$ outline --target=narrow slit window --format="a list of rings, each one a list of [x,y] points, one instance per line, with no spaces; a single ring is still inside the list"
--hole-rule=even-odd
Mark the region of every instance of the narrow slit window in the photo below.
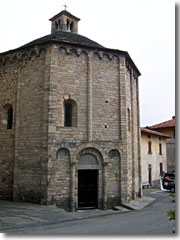
[[[150,140],[148,143],[148,154],[152,154],[152,144]]]
[[[13,109],[11,105],[7,110],[7,129],[12,129],[13,123]]]
[[[73,32],[74,26],[72,21],[70,24],[70,31]]]
[[[70,31],[70,23],[68,19],[67,22],[67,31]]]
[[[159,155],[162,155],[162,145],[163,144],[159,143]]]
[[[128,131],[131,131],[131,123],[130,120],[131,122],[130,117],[130,109],[129,108],[127,109],[128,115]]]
[[[58,23],[56,21],[55,26],[57,32],[58,29]]]

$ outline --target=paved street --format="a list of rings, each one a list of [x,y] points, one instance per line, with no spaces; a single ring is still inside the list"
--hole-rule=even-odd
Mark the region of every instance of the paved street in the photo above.
[[[16,222],[13,228],[12,224],[2,224],[3,218],[2,213],[2,209],[0,209],[0,232],[13,233],[54,233],[71,234],[78,233],[89,234],[87,233],[104,234],[110,233],[117,234],[123,234],[127,233],[136,234],[163,234],[172,233],[173,223],[169,221],[166,213],[168,209],[172,209],[173,205],[167,192],[162,192],[159,190],[148,190],[143,191],[145,196],[157,199],[153,203],[138,211],[134,211],[132,210],[128,211],[122,208],[121,211],[115,211],[111,210],[105,211],[96,210],[74,213],[67,213],[60,209],[53,207],[40,206],[36,209],[36,205],[31,205],[35,208],[30,207],[31,214],[22,215],[23,208],[20,207],[12,209],[11,207],[11,214],[9,211],[9,222],[13,216],[14,213],[19,211],[22,214],[14,216],[16,218]],[[20,221],[20,217],[24,217],[24,224]],[[6,217],[6,223],[8,223],[8,219]]]

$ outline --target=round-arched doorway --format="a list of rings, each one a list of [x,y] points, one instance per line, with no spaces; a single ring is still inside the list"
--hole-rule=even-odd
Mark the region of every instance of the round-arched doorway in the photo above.
[[[101,167],[101,165],[95,155],[90,153],[86,153],[82,155],[81,154],[78,165],[78,209],[89,208],[98,208],[98,188],[99,170]]]

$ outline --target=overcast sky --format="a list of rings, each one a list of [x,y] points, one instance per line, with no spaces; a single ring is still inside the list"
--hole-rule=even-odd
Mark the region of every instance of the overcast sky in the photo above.
[[[173,0],[98,0],[39,0],[0,0],[0,52],[4,52],[16,48],[44,35],[50,34],[51,28],[51,22],[47,20],[64,9],[63,5],[66,3],[68,7],[67,10],[82,20],[79,23],[79,34],[83,35],[97,42],[106,47],[116,49],[127,51],[142,74],[139,78],[140,94],[141,126],[151,125],[171,119],[175,112],[175,4]]]

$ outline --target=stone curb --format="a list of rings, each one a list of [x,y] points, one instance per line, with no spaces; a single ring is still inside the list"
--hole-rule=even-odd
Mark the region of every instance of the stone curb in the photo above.
[[[140,210],[149,205],[157,199],[154,198],[143,196],[141,199],[130,201],[130,203],[123,203],[122,206],[130,210]]]

